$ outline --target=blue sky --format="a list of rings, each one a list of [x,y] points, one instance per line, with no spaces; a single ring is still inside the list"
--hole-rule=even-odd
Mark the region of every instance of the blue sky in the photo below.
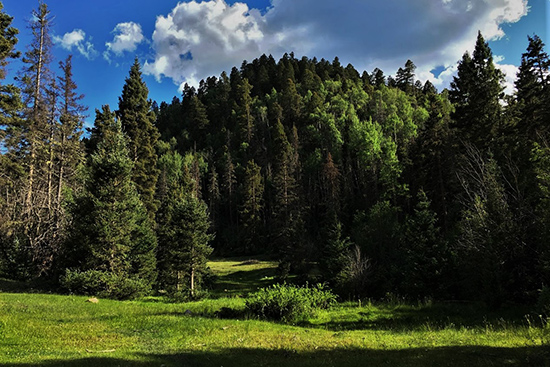
[[[352,63],[357,69],[370,71],[376,66],[391,75],[410,58],[417,66],[417,77],[422,80],[430,80],[441,89],[447,86],[463,53],[472,50],[478,30],[488,39],[499,64],[508,76],[508,86],[512,84],[521,55],[527,45],[527,35],[538,34],[546,43],[549,32],[550,0],[328,0],[254,0],[237,2],[228,0],[194,1],[156,0],[99,0],[91,1],[69,0],[46,1],[55,19],[52,34],[55,43],[53,68],[69,54],[73,54],[74,77],[89,109],[88,123],[93,122],[94,110],[108,103],[115,110],[128,71],[136,55],[143,66],[144,78],[149,88],[151,98],[158,101],[170,101],[184,81],[194,85],[201,79],[227,71],[246,60],[250,61],[264,53],[271,54],[277,59],[287,52],[293,51],[297,57],[306,56],[331,60],[338,56],[342,64]],[[20,30],[18,49],[24,52],[29,41],[29,31],[26,26],[32,10],[38,7],[38,0],[3,0],[4,11],[15,18],[13,25]],[[20,66],[15,62],[8,67],[9,76],[14,76]]]

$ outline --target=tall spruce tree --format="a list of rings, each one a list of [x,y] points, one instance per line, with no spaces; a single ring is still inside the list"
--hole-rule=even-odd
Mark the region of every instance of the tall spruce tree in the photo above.
[[[242,242],[244,242],[244,252],[249,253],[261,248],[262,213],[264,188],[263,181],[260,171],[260,167],[252,160],[247,163],[242,192],[243,202],[240,209],[240,222],[242,223],[243,231]]]
[[[458,138],[465,142],[470,142],[480,149],[494,148],[496,139],[500,128],[502,108],[500,103],[503,90],[502,84],[504,79],[503,73],[494,65],[492,52],[488,44],[479,32],[472,57],[467,51],[458,65],[457,76],[453,78],[449,95],[450,99],[455,104],[455,112],[453,116]]]
[[[4,149],[0,157],[0,272],[13,277],[25,272],[23,268],[25,264],[21,259],[19,255],[23,253],[19,244],[18,234],[13,230],[20,226],[20,210],[23,199],[23,189],[26,185],[24,167],[18,157],[21,128],[23,127],[21,116],[23,106],[19,89],[12,84],[4,84],[6,72],[5,68],[11,59],[16,59],[20,55],[14,49],[18,41],[17,36],[18,30],[10,25],[14,19],[4,12],[2,3],[0,3],[0,130],[0,143]]]
[[[123,129],[129,139],[128,148],[130,157],[133,163],[132,178],[151,219],[154,219],[154,214],[158,205],[154,197],[156,185],[159,173],[157,166],[158,157],[155,150],[157,141],[160,135],[155,125],[155,116],[152,110],[152,103],[148,98],[148,89],[142,78],[141,67],[136,57],[123,88],[121,97],[119,97],[119,107],[117,114],[121,121]]]
[[[80,95],[76,92],[77,86],[73,79],[72,66],[72,56],[68,56],[64,62],[60,62],[60,67],[63,73],[61,77],[58,77],[60,94],[60,105],[59,127],[57,132],[56,155],[57,192],[56,195],[56,210],[57,216],[61,216],[62,206],[62,193],[65,188],[75,188],[75,174],[77,166],[83,161],[84,154],[81,140],[84,118],[84,114],[87,108],[80,103],[84,96]],[[55,221],[59,223],[59,218]]]
[[[193,297],[201,282],[202,276],[207,272],[206,261],[212,250],[208,243],[214,238],[209,232],[211,226],[206,204],[198,198],[194,188],[194,183],[185,164],[183,156],[176,152],[167,152],[159,159],[159,165],[161,172],[159,184],[160,207],[158,217],[158,247],[159,281],[160,285],[171,294],[181,293],[185,290]]]
[[[541,141],[545,139],[548,132],[547,120],[550,115],[550,110],[547,106],[550,101],[550,79],[548,75],[550,64],[550,59],[548,55],[544,50],[544,44],[540,38],[536,35],[532,37],[528,37],[529,43],[526,52],[522,54],[521,64],[519,68],[515,85],[517,90],[516,95],[520,116],[520,123],[516,132],[519,136],[525,136],[531,141]]]
[[[90,158],[89,174],[86,180],[85,191],[77,201],[73,209],[73,220],[71,238],[65,251],[66,267],[83,271],[94,270],[117,275],[137,278],[150,286],[156,278],[156,262],[155,258],[156,240],[149,217],[132,180],[132,171],[133,163],[128,154],[127,139],[122,131],[121,124],[112,114],[105,114],[106,120],[98,113],[96,127],[100,132],[97,146]]]

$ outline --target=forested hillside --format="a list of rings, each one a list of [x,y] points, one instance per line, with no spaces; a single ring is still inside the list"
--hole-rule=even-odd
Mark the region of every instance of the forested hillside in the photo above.
[[[207,256],[269,254],[279,260],[279,277],[299,282],[325,282],[344,297],[383,297],[390,293],[414,300],[424,298],[482,300],[495,307],[507,301],[535,304],[542,288],[550,282],[550,60],[539,37],[528,36],[513,95],[504,95],[504,75],[495,66],[490,48],[480,33],[473,54],[466,53],[458,64],[458,72],[448,90],[437,91],[432,84],[415,79],[415,64],[410,60],[391,77],[376,68],[371,74],[334,61],[285,54],[279,61],[266,55],[200,82],[198,88],[186,86],[181,97],[161,103],[150,102],[137,57],[123,86],[118,106],[95,111],[95,125],[83,140],[84,107],[72,76],[71,58],[62,61],[55,77],[48,30],[52,19],[45,4],[41,4],[30,23],[35,40],[22,57],[23,66],[16,86],[1,81],[0,115],[2,146],[0,158],[0,276],[21,279],[45,279],[76,293],[100,289],[113,297],[124,298],[160,289],[176,293],[208,286]],[[11,17],[0,13],[0,66],[16,56],[17,30],[10,27]]]

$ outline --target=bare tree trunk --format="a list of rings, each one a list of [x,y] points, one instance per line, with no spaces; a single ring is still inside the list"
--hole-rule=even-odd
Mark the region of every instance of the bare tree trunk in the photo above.
[[[190,280],[190,292],[192,298],[194,295],[195,286],[194,284],[195,270],[194,266],[191,267]]]
[[[40,93],[43,63],[46,26],[47,19],[44,16],[40,21],[39,56],[36,71],[36,82],[33,95],[33,111],[30,123],[36,125],[39,114],[38,111],[40,102]],[[26,209],[27,213],[30,213],[32,206],[34,187],[35,183],[34,181],[35,175],[37,140],[36,134],[31,134],[30,145],[29,179],[28,180],[28,189],[26,197]]]
[[[53,187],[53,172],[54,148],[54,125],[53,127],[54,122],[52,117],[50,128],[49,156],[47,164],[48,170],[48,177],[47,200],[47,205],[48,215],[51,216],[52,214],[52,209]]]
[[[61,149],[59,159],[59,166],[57,196],[57,206],[56,208],[57,214],[58,216],[61,210],[61,205],[62,189],[64,182],[65,155],[65,135],[66,134],[62,133],[61,142]]]

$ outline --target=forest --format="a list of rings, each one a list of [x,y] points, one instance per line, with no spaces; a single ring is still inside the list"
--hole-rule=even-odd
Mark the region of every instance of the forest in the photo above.
[[[527,36],[513,95],[504,94],[504,74],[496,67],[490,47],[479,32],[473,54],[464,53],[450,88],[439,91],[430,83],[416,80],[414,63],[409,60],[391,76],[378,69],[360,72],[350,64],[286,54],[278,60],[268,54],[186,87],[171,101],[150,101],[138,57],[129,71],[117,105],[96,110],[94,126],[86,131],[83,126],[87,111],[73,76],[71,56],[60,62],[52,60],[51,15],[47,5],[41,2],[28,24],[34,38],[23,54],[17,51],[17,32],[9,15],[0,11],[0,277],[21,281],[41,281],[58,291],[126,299],[160,293],[198,300],[216,282],[206,263],[212,257],[265,255],[277,261],[277,280],[301,284],[324,284],[343,299],[382,298],[395,295],[411,301],[426,300],[481,301],[495,310],[506,303],[550,307],[550,61],[539,36]],[[23,61],[14,85],[6,82],[6,68],[15,57]]]

